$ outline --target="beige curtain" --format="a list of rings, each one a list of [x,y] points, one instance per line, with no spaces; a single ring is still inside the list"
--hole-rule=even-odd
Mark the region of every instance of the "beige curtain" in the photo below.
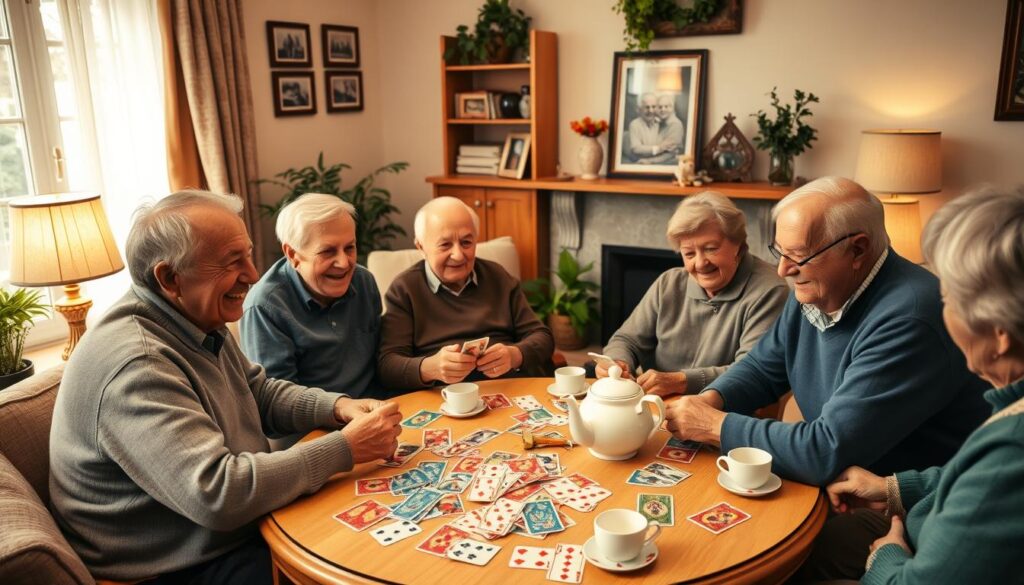
[[[165,39],[165,69],[169,160],[171,185],[173,189],[202,186],[214,192],[238,194],[245,203],[243,217],[253,242],[256,267],[262,271],[258,180],[254,117],[241,10],[242,0],[159,0]]]

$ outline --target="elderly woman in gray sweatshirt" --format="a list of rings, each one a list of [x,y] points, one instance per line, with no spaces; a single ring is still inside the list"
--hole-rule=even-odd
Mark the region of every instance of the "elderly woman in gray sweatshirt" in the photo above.
[[[663,396],[698,393],[750,350],[781,312],[789,290],[772,266],[748,252],[745,215],[726,197],[711,190],[683,199],[668,222],[667,236],[670,243],[682,256],[684,267],[667,270],[653,284],[627,320],[610,339],[603,353],[616,360],[625,372],[634,373],[643,368],[636,379],[646,392]],[[597,377],[607,376],[607,363],[598,362]]]

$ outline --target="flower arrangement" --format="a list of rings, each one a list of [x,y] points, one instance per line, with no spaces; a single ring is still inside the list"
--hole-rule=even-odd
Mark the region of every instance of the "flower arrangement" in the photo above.
[[[598,137],[608,130],[608,123],[604,120],[593,121],[589,116],[579,120],[570,122],[570,126],[573,131],[582,136],[595,138]]]

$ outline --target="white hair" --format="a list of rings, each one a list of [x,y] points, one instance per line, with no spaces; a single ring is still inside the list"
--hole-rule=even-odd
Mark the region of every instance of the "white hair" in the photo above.
[[[414,239],[422,244],[427,222],[428,215],[436,212],[439,208],[459,204],[468,212],[472,219],[474,234],[479,236],[479,217],[475,210],[460,199],[449,196],[442,196],[433,199],[421,207],[417,212],[414,218]]]
[[[187,214],[190,208],[201,206],[209,206],[222,208],[234,214],[240,213],[243,208],[243,201],[234,194],[223,195],[206,191],[187,190],[174,193],[155,203],[142,204],[134,213],[133,224],[128,235],[125,251],[129,272],[134,283],[159,293],[160,287],[153,270],[158,263],[166,262],[175,273],[185,272],[191,266],[194,252],[197,248],[197,237]]]
[[[705,191],[696,195],[684,198],[679,204],[668,223],[666,237],[677,251],[682,239],[695,233],[710,222],[716,225],[729,240],[739,245],[743,251],[747,249],[746,215],[727,196],[714,191]]]
[[[864,232],[869,240],[869,254],[877,258],[889,245],[890,241],[885,229],[884,210],[880,200],[854,181],[842,177],[828,176],[813,181],[795,190],[778,202],[772,210],[773,225],[784,210],[802,200],[814,197],[824,197],[827,201],[824,212],[810,231],[811,237],[817,237],[822,245],[830,244],[848,234]],[[846,241],[840,245],[846,247],[850,241]]]
[[[297,198],[284,207],[279,213],[275,228],[276,236],[280,243],[289,245],[292,249],[303,250],[309,242],[310,228],[327,223],[347,214],[355,221],[356,217],[356,211],[353,205],[334,195],[318,193],[307,193]]]
[[[1006,329],[1017,342],[1024,342],[1024,296],[1021,285],[1024,281],[1024,185],[1009,190],[981,187],[951,201],[936,211],[926,226],[922,236],[922,248],[925,258],[939,276],[947,299],[972,331],[979,334],[988,326],[997,326]]]

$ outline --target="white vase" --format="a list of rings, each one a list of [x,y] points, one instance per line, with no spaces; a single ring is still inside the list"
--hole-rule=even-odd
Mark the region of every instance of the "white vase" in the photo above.
[[[599,178],[598,174],[601,168],[603,161],[603,150],[597,139],[593,137],[584,137],[584,141],[578,152],[578,159],[581,173],[579,179],[592,180]]]

